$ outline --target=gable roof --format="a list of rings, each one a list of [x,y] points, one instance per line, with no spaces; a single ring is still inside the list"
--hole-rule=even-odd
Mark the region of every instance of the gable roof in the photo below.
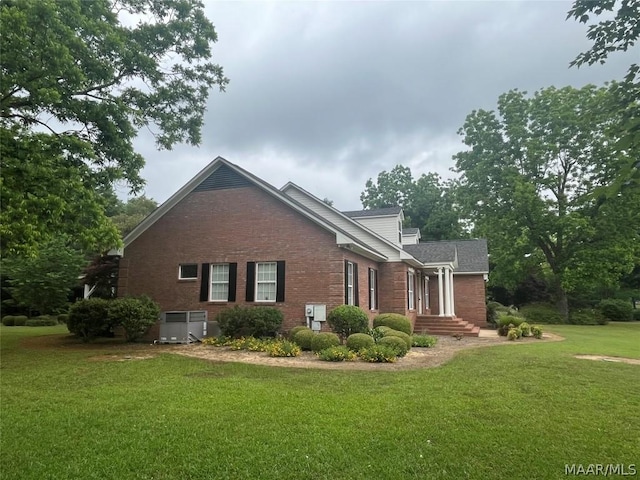
[[[373,217],[376,216],[397,216],[403,210],[398,206],[393,207],[387,207],[383,208],[362,210],[354,211],[346,211],[340,213],[351,218]]]
[[[403,227],[402,232],[403,235],[414,235],[419,233],[419,229],[417,228],[411,228]]]
[[[455,261],[456,253],[458,265],[454,272],[461,273],[488,273],[489,269],[488,260],[488,252],[486,239],[439,241],[418,243],[414,245],[405,245],[404,249],[420,261],[424,263],[445,263]]]

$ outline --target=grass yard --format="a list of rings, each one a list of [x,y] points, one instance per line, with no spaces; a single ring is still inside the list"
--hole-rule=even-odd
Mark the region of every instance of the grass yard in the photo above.
[[[600,326],[550,326],[546,328],[567,338],[562,342],[515,344],[464,351],[449,363],[439,368],[396,372],[381,372],[309,370],[207,362],[168,354],[145,360],[95,361],[89,357],[126,351],[127,346],[38,349],[21,344],[27,336],[65,333],[64,327],[1,327],[1,402],[0,475],[2,479],[399,479],[565,479],[565,464],[633,464],[640,471],[640,366],[574,359],[573,354],[594,354],[640,358],[640,323]]]

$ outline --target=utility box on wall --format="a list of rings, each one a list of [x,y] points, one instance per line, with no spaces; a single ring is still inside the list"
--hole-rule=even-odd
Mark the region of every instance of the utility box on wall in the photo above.
[[[322,304],[306,304],[305,307],[305,315],[308,327],[315,331],[320,331],[322,327],[322,322],[326,322],[326,305]]]

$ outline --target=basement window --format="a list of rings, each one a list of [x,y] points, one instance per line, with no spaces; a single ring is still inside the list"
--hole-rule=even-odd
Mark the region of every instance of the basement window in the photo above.
[[[179,280],[193,280],[197,279],[198,273],[198,264],[179,264]]]

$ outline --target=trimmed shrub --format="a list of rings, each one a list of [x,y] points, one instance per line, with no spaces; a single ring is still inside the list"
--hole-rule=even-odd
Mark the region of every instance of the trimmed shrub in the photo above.
[[[50,326],[54,326],[58,324],[57,318],[44,315],[43,316],[35,317],[27,320],[25,325],[31,327]]]
[[[535,303],[521,307],[519,311],[520,315],[524,317],[530,324],[535,323],[557,324],[561,324],[565,323],[565,319],[558,311],[554,305],[543,303]]]
[[[300,355],[301,351],[300,347],[295,343],[288,340],[281,339],[283,340],[277,340],[270,343],[267,349],[267,353],[272,357],[296,357]]]
[[[301,330],[296,333],[292,340],[298,345],[299,345],[301,349],[307,351],[311,350],[311,343],[313,339],[316,335],[312,330],[308,329],[309,330]]]
[[[355,352],[351,351],[348,347],[340,345],[341,346],[333,346],[325,349],[318,352],[317,355],[320,360],[337,362],[340,361],[350,361],[354,360],[357,356]]]
[[[69,317],[67,321],[67,327],[70,333],[80,337],[85,341],[88,341],[102,335],[112,332],[114,326],[111,321],[108,313],[109,301],[98,298],[91,298],[75,302],[69,309]]]
[[[160,308],[158,304],[146,296],[139,297],[124,297],[109,301],[108,312],[110,320],[113,324],[122,326],[125,331],[126,340],[132,342],[137,340],[144,335],[151,326],[155,324],[158,319],[160,312]]]
[[[534,338],[539,339],[541,339],[543,335],[543,331],[541,327],[536,325],[535,325],[531,327],[531,331]]]
[[[298,331],[307,330],[311,331],[311,329],[309,327],[300,325],[301,326],[296,326],[291,329],[288,334],[289,339],[292,339],[294,336]]]
[[[68,314],[61,314],[57,316],[57,320],[59,324],[66,324],[68,320],[69,316]]]
[[[518,328],[519,328],[522,337],[527,337],[531,336],[531,326],[526,322],[522,322]]]
[[[404,357],[407,353],[409,349],[406,343],[402,338],[395,336],[386,336],[378,341],[378,345],[386,346],[390,347],[394,349],[398,357]]]
[[[374,328],[381,326],[386,326],[398,331],[404,332],[408,335],[412,335],[412,328],[411,321],[406,317],[402,315],[393,313],[385,313],[379,315],[374,318],[373,324]]]
[[[7,315],[3,317],[2,318],[2,324],[5,326],[14,326],[15,324],[15,316],[11,315]]]
[[[385,331],[383,339],[391,336],[396,337],[402,339],[405,343],[408,351],[411,348],[412,344],[411,336],[403,332],[391,329],[392,330]],[[377,342],[380,343],[380,340]]]
[[[569,323],[575,325],[604,325],[608,323],[608,321],[600,311],[595,309],[580,309],[576,310],[572,310],[569,315]]]
[[[356,352],[363,348],[369,347],[374,345],[375,341],[373,337],[365,333],[356,333],[351,335],[347,338],[346,345],[350,350]]]
[[[272,307],[259,306],[255,307],[248,307],[236,305],[232,308],[228,308],[219,313],[215,319],[218,323],[222,334],[226,336],[239,337],[243,336],[266,337],[275,337],[282,324],[283,318],[282,312],[276,308]]]
[[[433,336],[427,335],[414,335],[411,337],[412,343],[412,347],[422,347],[429,348],[434,346],[437,342],[437,338]]]
[[[377,344],[370,347],[364,348],[358,352],[358,356],[364,361],[372,363],[392,363],[397,361],[397,355],[396,351],[392,346]]]
[[[342,305],[333,309],[327,316],[327,320],[332,330],[343,338],[346,338],[354,333],[363,333],[367,331],[369,321],[365,312],[359,307],[351,305]]]
[[[340,339],[337,334],[329,332],[322,332],[314,335],[311,341],[311,351],[318,352],[327,348],[340,345]]]
[[[17,315],[19,316],[14,316],[14,325],[17,326],[25,326],[28,319],[28,317],[23,315]]]
[[[510,328],[508,332],[507,337],[508,340],[513,341],[521,337],[520,332],[519,328],[515,328]]]
[[[598,309],[608,321],[631,321],[633,318],[633,306],[629,301],[616,299],[603,299],[598,305]]]

